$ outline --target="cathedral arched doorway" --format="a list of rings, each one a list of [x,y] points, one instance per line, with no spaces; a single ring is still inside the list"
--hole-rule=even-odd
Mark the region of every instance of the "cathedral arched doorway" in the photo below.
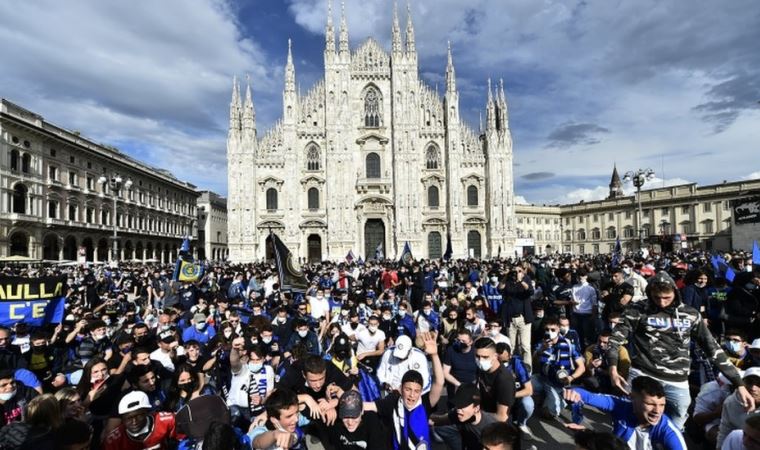
[[[81,246],[85,247],[86,259],[88,261],[94,261],[94,246],[93,242],[91,238],[86,238],[82,241]]]
[[[76,261],[77,259],[77,255],[78,249],[76,239],[75,237],[70,235],[66,238],[64,242],[63,255],[63,260]]]
[[[109,250],[108,239],[103,238],[98,241],[97,250],[97,261],[108,261],[108,254]]]
[[[387,247],[385,241],[385,227],[384,222],[380,219],[368,219],[365,224],[364,231],[364,237],[365,247],[364,252],[367,259],[376,259],[382,252],[382,258],[387,257]]]
[[[316,234],[312,234],[307,237],[307,255],[309,263],[318,263],[322,261],[322,240],[320,236]]]
[[[428,238],[428,257],[431,259],[440,259],[442,256],[442,243],[441,232],[434,231],[429,233]]]
[[[21,231],[17,231],[10,236],[9,243],[9,256],[29,256],[29,235]]]
[[[469,253],[471,257],[480,259],[482,254],[481,249],[481,236],[479,232],[474,230],[469,231],[467,236],[468,248]]]
[[[43,241],[43,259],[48,260],[60,260],[60,250],[59,237],[54,234],[48,234]]]

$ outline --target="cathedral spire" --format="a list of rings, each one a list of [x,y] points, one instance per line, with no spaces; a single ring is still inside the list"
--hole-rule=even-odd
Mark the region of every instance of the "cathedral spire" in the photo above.
[[[407,2],[407,15],[406,38],[406,49],[407,53],[416,53],[415,39],[414,34],[414,30],[412,22],[411,9],[409,2]]]
[[[447,60],[446,77],[446,84],[447,92],[456,92],[456,78],[455,71],[454,67],[450,40],[448,43],[447,55],[448,61]]]
[[[493,101],[493,95],[492,91],[491,78],[489,77],[487,81],[488,89],[488,100],[487,100],[489,108],[492,105]]]
[[[288,48],[287,61],[285,71],[285,92],[295,92],[295,70],[293,62],[292,53],[292,45],[290,37],[288,40]]]
[[[325,43],[326,41],[325,52],[327,54],[335,54],[335,35],[333,25],[332,0],[327,0],[327,22],[325,32]]]
[[[343,0],[341,2],[341,21],[340,26],[339,47],[339,51],[341,55],[347,57],[349,53],[349,45],[348,30],[345,12],[345,1]]]
[[[609,186],[609,192],[608,199],[612,199],[624,196],[622,183],[619,174],[616,167],[616,163],[615,162],[611,179]]]
[[[394,0],[393,9],[392,41],[392,53],[395,55],[402,53],[402,44],[397,5],[397,2]]]
[[[489,76],[487,83],[488,85],[488,99],[486,109],[486,130],[489,131],[497,129],[497,121],[496,114],[497,116],[496,106],[494,101],[491,80]]]
[[[232,96],[230,106],[230,119],[229,130],[230,134],[237,133],[240,129],[241,124],[240,121],[240,98],[238,81],[236,75],[233,78],[233,83]]]
[[[255,135],[255,111],[252,97],[250,77],[248,74],[246,77],[246,91],[245,100],[242,117],[242,128],[244,131],[247,138],[253,138]]]

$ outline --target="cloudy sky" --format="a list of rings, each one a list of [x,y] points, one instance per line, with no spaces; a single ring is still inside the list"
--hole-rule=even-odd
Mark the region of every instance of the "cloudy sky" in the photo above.
[[[705,184],[760,176],[760,3],[756,0],[707,1],[649,0],[538,1],[534,0],[412,0],[421,75],[430,85],[442,84],[447,40],[452,41],[463,115],[475,128],[486,100],[486,78],[505,79],[515,154],[516,194],[533,203],[575,202],[603,197],[614,162],[621,171],[652,167],[659,176],[654,185],[690,182]],[[163,167],[204,189],[226,193],[225,139],[232,76],[251,75],[260,136],[281,114],[281,92],[288,37],[292,38],[298,83],[304,92],[321,77],[326,0],[161,0],[103,1],[11,0],[0,2],[0,95],[37,113],[52,122],[118,148],[155,166]],[[352,48],[371,35],[390,48],[391,0],[346,0],[346,11]],[[403,1],[399,7],[402,23],[406,15]],[[336,21],[341,7],[335,2]]]

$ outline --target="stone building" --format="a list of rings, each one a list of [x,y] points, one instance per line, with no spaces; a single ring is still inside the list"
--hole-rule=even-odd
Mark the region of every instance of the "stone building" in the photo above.
[[[84,255],[88,261],[104,261],[110,259],[114,222],[117,226],[118,258],[122,260],[145,260],[172,261],[184,235],[193,235],[196,217],[196,194],[194,185],[178,180],[167,171],[150,167],[118,151],[48,122],[44,118],[5,99],[0,99],[0,243],[0,257],[19,256],[48,260],[75,260]],[[117,177],[122,179],[121,189],[117,191],[99,181]]]
[[[555,253],[562,250],[561,241],[560,207],[517,204],[515,208],[516,216],[516,248],[517,256],[526,256],[531,254],[542,255]]]
[[[452,52],[449,46],[443,96],[420,79],[414,28],[409,10],[403,37],[397,11],[393,15],[390,52],[372,38],[351,49],[347,22],[343,11],[336,40],[331,7],[327,10],[324,56],[324,76],[304,96],[298,92],[291,45],[289,41],[283,93],[283,117],[269,130],[259,137],[250,82],[242,95],[237,80],[233,84],[227,152],[228,160],[228,220],[230,260],[249,261],[266,258],[265,238],[271,230],[277,233],[298,257],[311,261],[342,258],[350,251],[366,259],[381,253],[385,257],[397,257],[408,241],[415,257],[441,257],[450,233],[454,256],[487,257],[514,252],[513,154],[506,99],[502,82],[493,88],[488,80],[485,128],[479,133],[462,121]]]
[[[224,260],[228,257],[227,238],[227,200],[215,193],[210,191],[201,191],[198,200],[198,256],[200,259],[219,260]]]

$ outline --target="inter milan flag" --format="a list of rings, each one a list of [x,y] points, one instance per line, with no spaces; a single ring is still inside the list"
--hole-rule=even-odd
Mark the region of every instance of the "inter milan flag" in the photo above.
[[[349,264],[353,262],[355,258],[355,255],[354,255],[352,250],[350,250],[346,256],[345,259]]]
[[[309,284],[300,266],[290,251],[274,232],[270,231],[270,233],[266,240],[266,245],[271,246],[279,275],[281,285],[283,289],[290,290],[294,292],[305,292]]]
[[[616,268],[619,265],[621,257],[622,250],[619,235],[616,240],[616,242],[613,253],[612,258],[611,264],[612,268]]]
[[[43,277],[33,278],[0,276],[0,325],[9,327],[18,322],[24,322],[32,326],[42,326],[49,323],[60,323],[63,319],[64,314],[66,277]]]
[[[451,238],[451,234],[447,232],[447,247],[445,252],[443,256],[443,260],[448,261],[451,259],[453,252]]]
[[[410,245],[408,242],[405,242],[404,248],[400,257],[400,258],[399,262],[406,265],[410,265],[412,263],[413,259],[413,258]]]
[[[753,240],[752,260],[752,264],[755,266],[760,266],[760,247],[756,239],[754,242]]]
[[[200,264],[186,261],[178,257],[174,274],[175,281],[186,282],[193,282],[197,281],[203,277],[204,267]]]
[[[381,241],[376,248],[375,253],[375,260],[380,260],[384,259],[383,246],[383,242]]]

